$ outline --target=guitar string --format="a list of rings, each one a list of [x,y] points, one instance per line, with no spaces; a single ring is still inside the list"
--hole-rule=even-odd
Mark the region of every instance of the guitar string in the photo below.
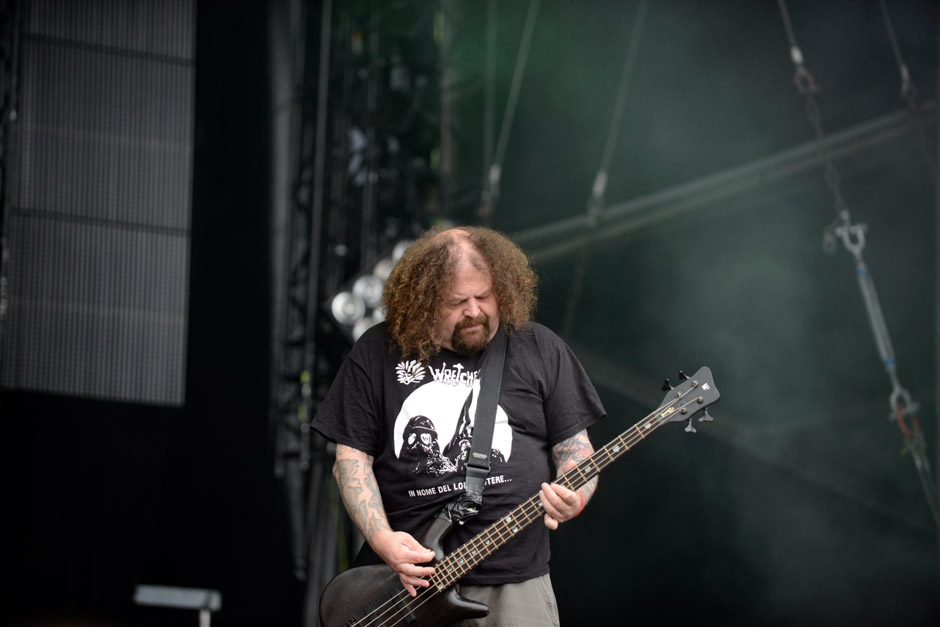
[[[404,588],[375,609],[372,614],[351,624],[355,626],[372,623],[376,619],[383,625],[382,616],[400,614],[395,608],[400,604],[405,613],[389,626],[397,626],[407,618],[407,613],[416,610],[453,585],[467,572],[494,553],[518,533],[525,529],[543,514],[544,509],[536,495],[530,498],[441,560],[435,567],[437,571],[444,571],[439,578],[437,572],[430,576],[431,586],[427,588],[419,588],[414,598]],[[677,394],[673,400],[660,406],[629,429],[564,474],[555,482],[571,489],[584,485],[646,437],[639,427],[643,422],[648,434],[672,420],[675,410],[684,415],[686,407],[703,401],[701,396],[690,400],[676,410],[676,405],[699,386],[697,381],[692,381],[688,390]],[[523,524],[504,537],[502,527],[519,518],[518,512],[524,515]],[[478,547],[480,540],[485,540],[483,548],[475,548],[475,553],[469,560],[463,556],[468,545]],[[492,542],[493,531],[499,533],[498,542]],[[570,480],[573,475],[580,475],[581,483]],[[595,458],[599,459],[606,456],[606,461],[595,464]],[[591,467],[586,475],[583,471],[582,466]],[[452,563],[462,561],[459,569]],[[526,508],[534,508],[530,515]],[[435,585],[435,579],[442,580]]]

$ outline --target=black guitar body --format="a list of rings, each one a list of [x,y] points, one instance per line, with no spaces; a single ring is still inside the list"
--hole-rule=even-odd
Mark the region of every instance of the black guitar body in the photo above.
[[[486,617],[489,611],[485,604],[462,597],[453,585],[442,592],[432,587],[417,589],[417,596],[413,598],[405,592],[398,575],[385,564],[354,567],[334,577],[320,596],[320,617],[323,627],[343,625],[386,626],[399,625],[413,627],[425,626],[430,627],[450,625],[466,619]],[[439,559],[443,558],[441,540],[452,529],[452,523],[437,517],[419,541],[435,552]],[[342,617],[343,623],[337,622],[337,617]]]
[[[372,565],[347,570],[333,579],[321,597],[320,606],[321,624],[325,627],[333,627],[340,624],[328,622],[331,617],[346,617],[344,625],[361,624],[371,626],[425,626],[449,625],[465,619],[483,617],[488,614],[487,606],[460,596],[454,586],[442,593],[434,593],[428,588],[419,589],[416,599],[402,593],[403,587],[397,575],[386,565]]]

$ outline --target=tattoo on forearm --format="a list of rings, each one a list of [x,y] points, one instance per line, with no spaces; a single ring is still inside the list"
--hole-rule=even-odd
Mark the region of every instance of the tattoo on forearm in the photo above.
[[[560,477],[563,470],[569,462],[577,464],[591,456],[595,452],[585,429],[552,447],[553,461]],[[598,478],[594,477],[579,489],[587,503],[597,486]]]
[[[384,529],[391,529],[384,512],[381,497],[371,466],[361,459],[348,458],[337,458],[333,472],[344,504],[353,522],[366,539],[370,542],[375,533]]]

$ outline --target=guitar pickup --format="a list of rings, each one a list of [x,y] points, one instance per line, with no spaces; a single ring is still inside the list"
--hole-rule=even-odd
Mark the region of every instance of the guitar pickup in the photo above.
[[[404,603],[404,599],[411,599],[409,596],[402,597],[402,590],[390,588],[387,591],[390,601],[397,609],[394,616],[389,617],[387,606],[383,613],[386,617],[386,620],[381,619],[377,613],[375,608],[371,603],[364,606],[362,609],[364,615],[362,620],[367,624],[379,627],[386,625],[397,625],[401,621],[397,619],[391,622],[385,622],[391,618],[395,618],[399,616],[408,624],[416,622],[416,617]],[[361,623],[360,620],[355,619],[345,624],[348,626]]]
[[[412,612],[408,608],[405,604],[400,594],[394,596],[398,597],[395,603],[399,610],[399,614],[403,617],[404,621],[409,624],[415,622],[416,618]],[[411,596],[403,598],[411,599]]]

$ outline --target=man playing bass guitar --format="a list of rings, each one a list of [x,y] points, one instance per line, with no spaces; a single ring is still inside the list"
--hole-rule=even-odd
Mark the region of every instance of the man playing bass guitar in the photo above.
[[[490,468],[479,513],[448,530],[441,549],[446,553],[458,547],[531,495],[538,494],[544,509],[544,525],[533,524],[462,578],[457,585],[461,595],[488,605],[488,616],[461,621],[465,625],[535,626],[558,625],[558,615],[549,575],[549,531],[580,514],[596,489],[596,476],[575,491],[550,481],[594,453],[586,430],[606,414],[596,392],[573,352],[554,332],[530,319],[536,304],[536,276],[523,252],[504,235],[480,226],[428,231],[408,248],[388,278],[383,293],[386,321],[369,329],[352,348],[314,419],[312,426],[337,445],[333,473],[349,515],[366,540],[356,565],[385,562],[412,598],[430,585],[435,553],[417,540],[444,508],[462,494],[481,383],[480,374],[488,348],[501,326],[505,333],[505,357],[493,429]]]

